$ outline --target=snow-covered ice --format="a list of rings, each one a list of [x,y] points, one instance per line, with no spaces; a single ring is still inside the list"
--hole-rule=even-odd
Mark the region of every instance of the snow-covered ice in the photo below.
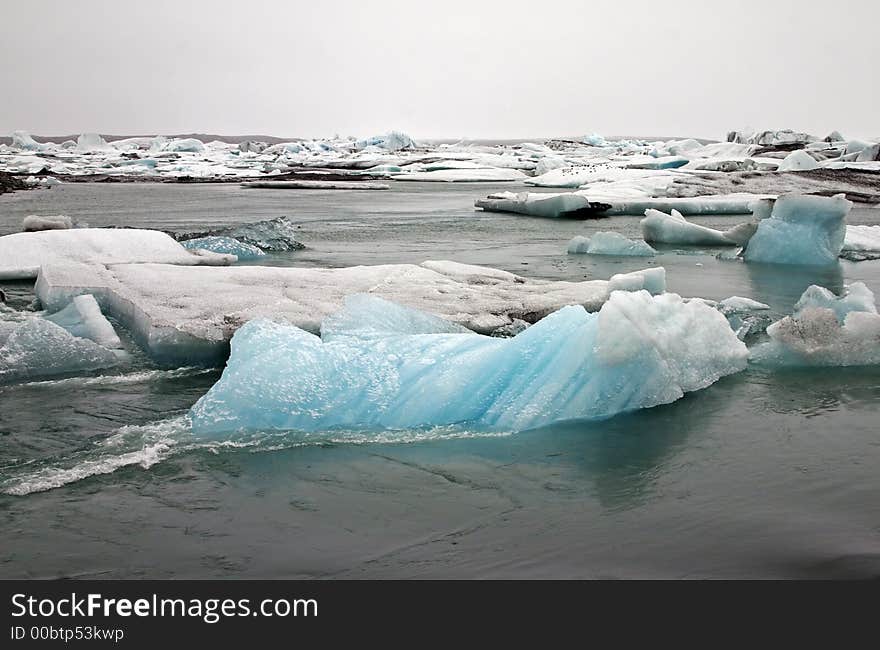
[[[78,229],[16,233],[0,237],[0,279],[27,279],[36,277],[41,267],[47,265],[64,265],[74,263],[97,264],[141,263],[152,262],[182,265],[205,265],[228,264],[236,260],[232,257],[208,253],[196,255],[188,251],[167,234],[159,231],[135,229],[98,229],[84,228]]]
[[[846,217],[853,204],[839,195],[831,198],[817,196],[785,195],[779,197],[774,204],[770,217],[759,221],[757,231],[749,241],[744,254],[745,261],[784,264],[811,265],[828,265],[836,263],[844,243],[846,232]]]
[[[670,215],[658,210],[648,209],[640,223],[642,234],[646,242],[656,242],[670,244],[722,246],[737,245],[736,241],[725,236],[723,232],[703,226],[689,222],[676,210],[672,210]]]
[[[568,254],[616,255],[623,256],[652,256],[657,253],[653,248],[643,241],[631,240],[618,233],[610,231],[600,231],[593,234],[588,238],[583,236],[575,236],[568,244]]]
[[[643,292],[614,292],[599,313],[590,313],[580,306],[566,306],[512,338],[500,339],[468,333],[437,332],[424,318],[405,315],[396,307],[392,319],[377,298],[349,300],[343,310],[351,313],[332,319],[326,341],[297,327],[258,319],[243,326],[232,340],[232,353],[220,381],[190,410],[194,434],[213,437],[238,431],[358,429],[375,430],[452,425],[494,430],[521,430],[569,419],[595,419],[675,401],[686,393],[707,387],[720,378],[746,368],[748,352],[719,312],[700,302],[686,302],[673,293],[655,297]]]
[[[346,296],[356,293],[370,293],[406,306],[423,310],[480,333],[490,333],[517,320],[533,323],[565,305],[580,304],[590,311],[598,310],[614,289],[665,291],[665,272],[661,267],[615,276],[609,281],[596,280],[580,282],[533,280],[500,270],[444,261],[429,261],[419,265],[402,264],[337,268],[307,268],[244,266],[213,268],[202,267],[186,268],[163,264],[68,265],[44,266],[36,283],[36,295],[44,307],[55,312],[67,305],[74,296],[87,293],[94,295],[105,313],[124,324],[154,357],[178,361],[215,362],[225,357],[226,344],[235,330],[251,319],[268,318],[290,323],[308,331],[317,332],[323,319],[339,310]]]

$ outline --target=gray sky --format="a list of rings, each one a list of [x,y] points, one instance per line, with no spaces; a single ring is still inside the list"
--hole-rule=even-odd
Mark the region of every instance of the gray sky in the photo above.
[[[418,137],[518,137],[586,134],[683,135],[722,137],[730,129],[794,128],[822,135],[837,128],[848,137],[880,136],[877,26],[880,22],[880,1],[733,0],[493,1],[470,0],[404,1],[200,1],[0,0],[0,134],[19,129],[50,135],[91,131],[120,134],[200,132],[291,136],[366,135],[398,128]]]

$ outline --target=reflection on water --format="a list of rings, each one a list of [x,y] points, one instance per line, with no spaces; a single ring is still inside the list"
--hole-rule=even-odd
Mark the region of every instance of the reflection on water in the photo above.
[[[827,288],[836,294],[840,294],[844,286],[844,276],[841,262],[831,266],[813,266],[779,265],[755,263],[739,263],[744,269],[751,287],[750,297],[767,304],[784,315],[790,313],[794,305],[808,287],[812,285],[818,285]]]

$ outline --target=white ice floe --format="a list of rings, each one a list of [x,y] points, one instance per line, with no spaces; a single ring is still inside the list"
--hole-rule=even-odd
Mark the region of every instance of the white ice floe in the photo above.
[[[752,351],[752,360],[758,363],[770,365],[815,366],[851,366],[880,364],[880,317],[875,306],[873,293],[861,281],[848,286],[840,298],[824,287],[812,286],[807,289],[795,306],[794,313],[766,328],[770,340],[755,347]]]
[[[33,232],[47,230],[63,230],[73,228],[73,221],[69,216],[63,215],[46,216],[32,215],[27,215],[22,222],[22,230],[25,232]]]
[[[87,294],[77,296],[63,309],[53,314],[46,315],[44,318],[62,327],[76,337],[88,339],[106,348],[121,348],[122,344],[112,325],[104,316],[94,296]]]
[[[511,213],[545,217],[641,215],[648,209],[667,211],[674,209],[685,215],[735,215],[751,214],[751,204],[762,197],[750,194],[736,194],[715,196],[679,197],[653,197],[644,195],[636,196],[607,196],[600,191],[583,190],[569,193],[497,192],[475,202],[475,207],[486,211]]]
[[[603,418],[627,411],[673,402],[688,392],[707,387],[720,378],[745,369],[748,353],[720,313],[703,303],[682,301],[675,293],[655,297],[643,292],[614,292],[598,314],[576,306],[565,307],[510,339],[498,339],[470,333],[448,333],[435,322],[374,298],[350,300],[327,328],[333,335],[323,339],[299,328],[264,320],[251,321],[234,335],[230,359],[219,382],[191,409],[193,432],[199,436],[214,436],[241,431],[296,430],[305,432],[338,428],[376,430],[452,425],[491,430],[523,430],[562,420]]]
[[[672,244],[722,246],[737,245],[737,242],[725,236],[723,232],[703,226],[689,222],[676,210],[672,210],[671,215],[657,210],[648,209],[640,223],[643,237],[646,242],[654,242]]]
[[[749,241],[744,254],[745,261],[785,264],[812,265],[827,265],[836,263],[844,243],[846,232],[846,217],[853,205],[841,195],[833,197],[794,195],[782,195],[774,203],[770,217],[760,220],[756,232]]]
[[[880,253],[880,226],[858,225],[847,225],[844,243],[842,249],[844,251]]]
[[[602,231],[592,234],[589,238],[582,236],[577,236],[570,240],[567,250],[569,254],[582,254],[632,256],[652,256],[657,253],[653,248],[643,241],[631,240],[618,233],[609,231]]]
[[[35,278],[42,266],[76,263],[95,264],[142,263],[151,262],[182,265],[206,265],[228,264],[235,261],[234,257],[201,252],[197,255],[188,251],[167,234],[159,231],[134,229],[95,229],[78,229],[17,233],[0,237],[0,279],[24,279]]]
[[[777,169],[779,171],[802,171],[816,169],[820,166],[815,159],[803,150],[795,150],[782,160]]]
[[[247,266],[216,268],[185,268],[162,264],[68,265],[44,266],[35,285],[37,296],[45,308],[54,311],[66,306],[75,295],[94,294],[105,313],[120,321],[153,356],[181,361],[215,362],[224,358],[227,343],[233,332],[249,320],[262,317],[290,323],[308,331],[317,332],[322,320],[339,309],[345,297],[355,293],[370,293],[412,308],[420,309],[478,332],[490,333],[519,319],[534,323],[564,305],[579,304],[591,311],[599,310],[612,289],[647,289],[655,293],[665,291],[665,273],[661,267],[618,276],[609,281],[566,282],[527,279],[504,271],[450,262],[426,262],[421,266],[405,264],[338,268],[333,269]]]

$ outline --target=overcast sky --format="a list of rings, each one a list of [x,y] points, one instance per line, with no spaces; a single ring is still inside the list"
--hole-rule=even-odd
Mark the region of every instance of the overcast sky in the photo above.
[[[730,129],[794,128],[822,135],[836,128],[849,137],[880,136],[880,84],[878,80],[880,1],[733,0],[493,1],[239,1],[0,1],[0,134],[19,129],[47,136],[92,131],[108,134],[207,133],[295,136],[367,135],[398,128],[418,137],[528,137],[583,134],[721,137]]]

